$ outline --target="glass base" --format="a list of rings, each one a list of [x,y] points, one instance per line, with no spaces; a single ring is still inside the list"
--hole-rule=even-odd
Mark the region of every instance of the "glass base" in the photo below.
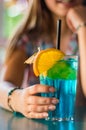
[[[74,121],[74,117],[64,118],[56,118],[52,117],[54,118],[47,117],[46,119],[45,117],[45,120],[50,121]]]

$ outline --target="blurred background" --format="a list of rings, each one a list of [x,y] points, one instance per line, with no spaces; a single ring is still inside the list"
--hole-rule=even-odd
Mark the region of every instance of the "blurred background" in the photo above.
[[[8,37],[11,35],[14,29],[15,27],[16,29],[17,24],[22,21],[20,20],[22,19],[26,8],[27,8],[27,4],[26,0],[0,0],[0,70],[3,64],[5,53],[7,42]]]

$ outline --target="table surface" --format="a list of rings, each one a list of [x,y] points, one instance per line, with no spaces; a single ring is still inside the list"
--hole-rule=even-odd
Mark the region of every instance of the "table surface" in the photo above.
[[[34,120],[28,119],[17,113],[18,114],[14,114],[5,110],[1,108],[0,109],[0,130],[86,130],[86,107],[79,107],[76,109],[75,120],[76,121],[72,121],[66,122],[68,121],[60,122],[54,122],[42,120]]]

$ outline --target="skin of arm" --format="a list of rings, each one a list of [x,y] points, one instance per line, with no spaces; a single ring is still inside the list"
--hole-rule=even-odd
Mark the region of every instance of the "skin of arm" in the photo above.
[[[25,66],[24,62],[26,58],[26,56],[24,52],[17,50],[15,52],[11,57],[6,65],[4,65],[3,69],[5,69],[4,76],[3,74],[3,79],[1,80],[9,82],[15,85],[16,86],[21,86],[23,78]],[[1,106],[9,110],[10,110],[7,103],[8,93],[9,91],[13,89],[12,87],[8,87],[2,86],[4,87],[0,86],[0,102]]]
[[[86,98],[86,26],[81,26],[77,31],[76,33],[78,37],[79,50],[80,58],[80,76],[81,84],[83,91],[83,92]],[[77,7],[70,9],[67,15],[67,23],[70,29],[74,32],[75,32],[75,30],[78,26],[84,24],[82,23],[86,23],[86,17],[85,13],[86,11],[86,7],[82,6],[77,6]]]
[[[81,77],[81,81],[83,92],[86,98],[86,27],[82,27],[82,29],[81,27],[78,33],[79,49],[80,51],[80,71]]]
[[[54,98],[45,98],[38,96],[36,96],[37,93],[46,92],[55,92],[55,89],[51,86],[52,87],[47,86],[47,87],[44,85],[36,84],[32,86],[27,86],[27,88],[21,89],[16,90],[12,93],[10,103],[14,111],[16,111],[22,113],[25,117],[30,118],[44,118],[48,116],[48,111],[50,110],[54,110],[55,108],[55,104],[59,103],[58,102],[58,99]],[[19,50],[16,50],[6,65],[6,69],[4,73],[3,80],[4,81],[8,81],[10,83],[14,84],[16,86],[21,86],[24,74],[25,65],[24,62],[26,60],[26,56],[25,53]],[[9,109],[7,101],[8,97],[8,93],[13,87],[12,88],[10,87],[0,86],[0,105],[4,108],[10,110],[10,107]]]

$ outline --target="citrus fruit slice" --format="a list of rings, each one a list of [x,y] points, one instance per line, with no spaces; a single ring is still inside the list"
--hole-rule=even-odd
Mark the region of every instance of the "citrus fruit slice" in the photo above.
[[[38,76],[46,71],[52,67],[56,62],[57,61],[63,58],[64,57],[64,53],[59,50],[53,48],[49,48],[49,49],[39,51],[35,57],[33,63],[33,70],[35,75]]]

